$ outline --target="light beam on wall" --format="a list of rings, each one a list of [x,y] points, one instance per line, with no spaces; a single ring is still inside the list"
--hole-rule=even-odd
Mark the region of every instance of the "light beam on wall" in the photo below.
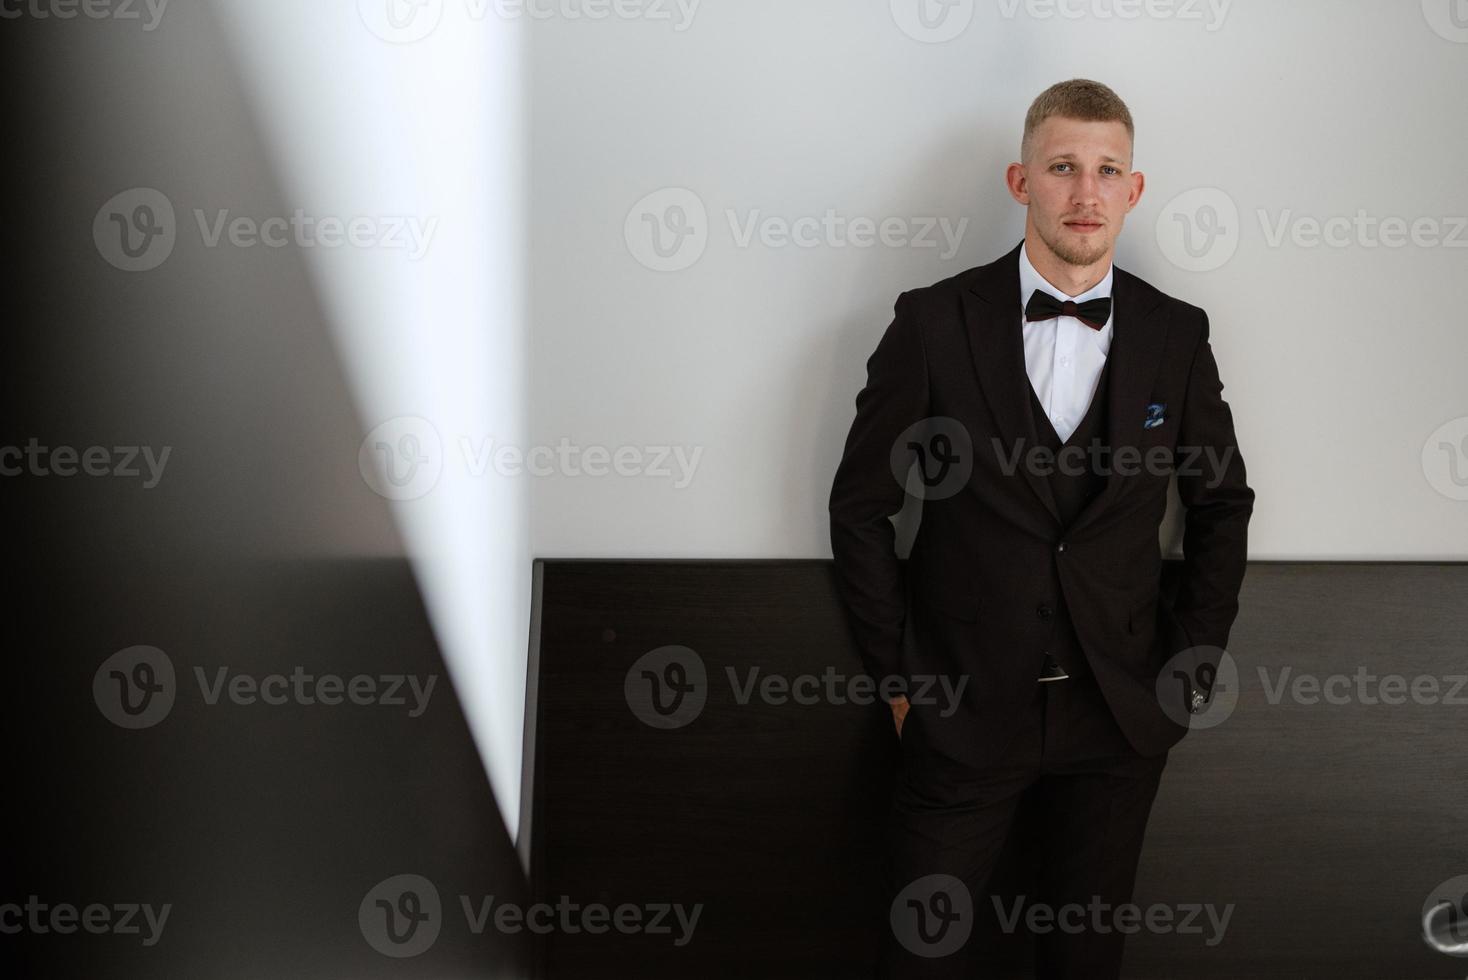
[[[388,497],[448,666],[509,831],[517,833],[529,582],[524,478],[497,475],[484,450],[523,443],[522,138],[520,79],[521,26],[495,16],[492,5],[455,5],[436,0],[382,0],[319,4],[277,0],[216,0],[291,206],[312,222],[333,218],[358,234],[336,246],[299,246],[314,277],[364,426],[365,444],[341,447],[364,462],[363,491]]]

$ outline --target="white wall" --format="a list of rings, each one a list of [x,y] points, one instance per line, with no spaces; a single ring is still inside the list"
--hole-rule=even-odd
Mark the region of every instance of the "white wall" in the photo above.
[[[441,219],[433,257],[410,274],[365,252],[311,255],[364,421],[428,417],[441,441],[442,482],[393,506],[507,820],[516,827],[530,556],[828,557],[826,497],[866,364],[899,293],[994,259],[1020,239],[1024,216],[1002,187],[1030,100],[1057,79],[1092,76],[1114,87],[1133,108],[1148,191],[1124,232],[1118,264],[1206,310],[1258,503],[1250,532],[1253,558],[1461,558],[1468,554],[1468,524],[1446,444],[1468,456],[1468,340],[1460,328],[1468,203],[1460,162],[1468,146],[1461,96],[1468,73],[1468,3],[1314,0],[1286,3],[928,1],[926,27],[913,0],[623,0],[617,9],[588,0],[425,0],[398,36],[382,37],[388,0],[322,6],[222,0],[292,200],[336,213],[408,211]],[[1343,247],[1308,243],[1296,221],[1357,215],[1398,219],[1456,241],[1376,248],[1353,230]],[[833,214],[924,242],[865,246],[817,225],[814,247],[766,242],[781,224]],[[689,232],[682,248],[659,257],[646,224],[681,216]],[[549,467],[529,473],[474,453],[507,445]],[[1221,233],[1191,256],[1179,232],[1214,215]]]
[[[645,18],[542,19],[531,30],[532,197],[530,430],[536,443],[617,446],[671,445],[702,452],[691,485],[676,490],[670,477],[552,476],[535,481],[532,545],[539,556],[829,556],[825,502],[868,357],[902,292],[999,257],[1023,236],[1023,212],[1002,187],[1029,102],[1050,83],[1075,76],[1103,80],[1127,100],[1137,123],[1136,163],[1149,187],[1122,234],[1118,265],[1209,311],[1213,340],[1257,502],[1250,535],[1253,558],[1391,559],[1468,557],[1467,487],[1452,484],[1439,426],[1468,455],[1468,334],[1461,330],[1468,229],[1456,229],[1458,246],[1370,247],[1353,233],[1345,247],[1270,242],[1279,221],[1365,215],[1439,221],[1441,238],[1468,214],[1468,117],[1460,106],[1468,71],[1468,26],[1456,29],[1448,1],[1336,0],[1272,3],[960,2],[949,9],[947,42],[920,42],[915,0],[705,0],[688,23]],[[830,209],[845,217],[968,220],[960,248],[926,247],[741,246],[728,219],[821,217]],[[681,271],[656,271],[640,262],[623,231],[629,213],[646,194],[685,187],[706,212],[683,257],[702,256]],[[1223,229],[1195,271],[1179,236],[1179,211],[1196,223],[1207,206],[1224,207]]]

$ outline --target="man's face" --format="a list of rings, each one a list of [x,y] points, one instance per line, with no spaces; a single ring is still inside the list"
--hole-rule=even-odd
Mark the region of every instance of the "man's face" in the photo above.
[[[1110,256],[1127,214],[1135,205],[1143,192],[1143,174],[1131,172],[1131,141],[1122,122],[1091,122],[1052,116],[1034,130],[1030,161],[1010,167],[1009,188],[1017,200],[1028,206],[1027,237],[1032,233],[1061,260],[1075,266],[1091,266]]]

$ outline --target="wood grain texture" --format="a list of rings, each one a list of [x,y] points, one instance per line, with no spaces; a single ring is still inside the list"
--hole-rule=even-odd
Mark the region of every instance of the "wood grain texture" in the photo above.
[[[691,942],[676,947],[671,937],[612,932],[541,937],[538,976],[867,977],[888,913],[881,900],[882,837],[897,759],[886,708],[879,704],[779,704],[737,696],[750,671],[787,676],[859,673],[827,561],[538,561],[539,641],[533,710],[532,890],[544,901],[703,905]],[[1190,733],[1171,753],[1139,870],[1137,904],[1233,906],[1223,941],[1208,945],[1212,931],[1139,933],[1129,940],[1127,976],[1143,978],[1449,978],[1468,974],[1468,962],[1436,955],[1420,939],[1419,911],[1431,888],[1468,870],[1468,786],[1461,761],[1468,736],[1468,704],[1441,704],[1454,675],[1468,674],[1468,566],[1460,564],[1253,563],[1246,579],[1230,647],[1241,677],[1237,707],[1223,725]],[[640,721],[623,693],[627,671],[644,653],[672,643],[692,648],[707,672],[707,701],[694,720],[670,731]],[[1357,694],[1356,672],[1439,678],[1439,703],[1367,704]],[[1002,895],[1025,892],[1034,842],[1023,807],[993,886]],[[975,941],[993,955],[995,976],[1027,976],[1028,944],[982,925]],[[1299,675],[1352,677],[1348,704],[1303,704],[1288,688]],[[1170,594],[1179,565],[1168,561],[1163,586]]]

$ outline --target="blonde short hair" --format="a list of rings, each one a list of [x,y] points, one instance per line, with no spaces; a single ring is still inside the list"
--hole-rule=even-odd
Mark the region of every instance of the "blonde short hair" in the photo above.
[[[1135,130],[1131,114],[1123,100],[1110,88],[1102,83],[1086,79],[1072,79],[1051,85],[1034,100],[1026,115],[1021,147],[1021,161],[1028,163],[1034,132],[1044,120],[1053,116],[1089,121],[1118,121],[1124,124],[1130,138],[1134,142]]]

